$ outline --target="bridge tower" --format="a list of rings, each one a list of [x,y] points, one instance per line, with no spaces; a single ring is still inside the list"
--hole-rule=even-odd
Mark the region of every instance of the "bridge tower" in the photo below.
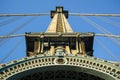
[[[93,56],[93,49],[94,33],[83,33],[73,32],[73,31],[70,25],[67,20],[68,16],[68,11],[64,10],[63,7],[59,6],[57,6],[55,11],[51,11],[51,16],[52,20],[46,31],[47,32],[33,33],[26,33],[25,37],[26,39],[26,57],[20,60],[14,61],[13,61],[10,63],[1,65],[0,68],[0,80],[120,80],[120,67],[117,66],[111,63],[104,60],[98,59]]]
[[[68,55],[72,54],[77,55],[77,54],[93,56],[93,45],[94,33],[77,33],[73,32],[72,28],[71,27],[66,18],[68,18],[68,11],[64,11],[63,8],[64,7],[56,7],[56,11],[51,11],[51,16],[52,20],[45,33],[31,33],[26,34],[27,51],[27,56],[34,56],[40,54],[59,55],[57,56],[62,55]],[[61,53],[57,51],[62,51]]]

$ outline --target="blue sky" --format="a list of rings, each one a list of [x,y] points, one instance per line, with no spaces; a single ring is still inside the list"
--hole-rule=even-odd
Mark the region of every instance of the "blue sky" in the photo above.
[[[0,14],[9,14],[28,13],[49,13],[51,9],[52,10],[55,10],[55,7],[58,6],[63,6],[65,10],[67,10],[71,13],[103,13],[116,14],[120,14],[120,0],[0,0]],[[0,16],[0,35],[17,34],[21,34],[27,32],[44,32],[47,28],[51,20],[50,16],[43,16],[37,17],[32,21],[28,24],[23,27],[22,23],[23,24],[27,21],[31,19],[33,17],[29,16],[31,17],[15,17],[1,18]],[[4,63],[9,62],[13,60],[19,59],[25,57],[26,52],[25,39],[24,37],[16,37],[18,38],[6,39],[1,39],[0,44],[0,62]],[[94,48],[94,56],[103,59],[116,61],[120,61],[120,39],[111,40],[110,38],[102,37],[95,37]],[[93,21],[100,26],[106,29],[113,34],[118,35],[120,35],[120,17],[84,17]],[[69,16],[69,18],[68,20],[74,31],[75,32],[88,32],[103,33],[94,27],[82,18],[78,16]],[[95,40],[99,40],[100,44]],[[106,47],[101,46],[99,45],[103,45]],[[19,30],[17,29],[19,26]]]

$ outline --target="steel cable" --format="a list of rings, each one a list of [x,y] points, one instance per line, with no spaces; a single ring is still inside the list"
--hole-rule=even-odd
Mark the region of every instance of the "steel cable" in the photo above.
[[[24,27],[29,23],[34,20],[35,20],[36,17],[32,17],[32,18],[28,20],[19,26],[15,28],[15,29],[7,34],[8,35],[12,35]],[[2,46],[5,42],[6,41],[9,39],[0,39],[0,46]]]
[[[74,16],[107,16],[116,17],[120,17],[120,14],[93,14],[81,13],[69,13],[69,15]]]
[[[10,16],[5,16],[7,17],[0,17],[0,20],[7,19],[5,18],[10,18]]]
[[[86,17],[81,17],[81,18],[90,24],[97,29],[105,34],[107,33],[112,35],[112,33],[101,26],[93,21]],[[110,38],[109,39],[116,43],[116,44],[120,46],[120,42],[117,40],[113,38],[108,37]]]
[[[0,17],[11,16],[42,16],[51,15],[48,13],[34,13],[32,14],[0,14]]]
[[[119,35],[115,35],[107,34],[95,34],[95,36],[99,36],[108,37],[119,38],[120,38],[120,36]]]
[[[16,45],[9,51],[8,52],[0,61],[0,63],[2,63],[14,52],[20,45],[22,41],[22,39],[20,39]]]
[[[112,25],[120,28],[120,23],[114,21],[105,17],[95,17],[103,21]]]
[[[9,38],[18,37],[25,36],[25,34],[14,34],[16,35],[12,35],[0,36],[0,38]]]
[[[112,53],[113,52],[109,50],[111,49],[109,49],[97,39],[95,37],[96,42],[106,51],[109,55],[111,55],[114,60],[119,61],[119,59]]]
[[[2,27],[8,24],[18,20],[22,18],[23,17],[12,17],[14,18],[10,19],[0,22],[0,27]]]

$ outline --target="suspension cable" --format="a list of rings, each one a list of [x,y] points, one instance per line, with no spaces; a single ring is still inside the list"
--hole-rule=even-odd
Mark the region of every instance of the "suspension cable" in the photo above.
[[[105,22],[113,25],[120,28],[120,23],[114,21],[105,17],[95,17]]]
[[[13,35],[10,35],[0,36],[0,38],[9,38],[18,37],[25,36],[25,34],[17,34]],[[99,36],[108,37],[120,38],[120,36],[116,35],[106,34],[95,34],[95,36]]]
[[[113,57],[113,59],[117,60],[115,61],[119,61],[119,60],[108,48],[97,39],[95,38],[96,41],[107,53]]]
[[[0,38],[9,38],[18,37],[25,36],[25,34],[17,34],[15,35],[10,35],[4,36],[0,36]]]
[[[51,15],[48,13],[34,13],[32,14],[0,14],[0,17],[11,16],[42,16]]]
[[[28,20],[13,30],[14,30],[9,33],[7,35],[11,35],[15,33],[27,25],[29,23],[34,20],[36,17],[32,17],[31,19]],[[5,40],[7,41],[6,39],[0,39],[0,44],[2,44],[3,45],[5,42],[2,41],[5,41]],[[0,36],[3,37],[3,36]],[[3,43],[2,42],[3,42]]]
[[[10,23],[18,20],[22,18],[23,17],[12,17],[14,18],[4,21],[0,22],[0,27],[4,26]]]
[[[98,24],[86,17],[80,17],[86,21],[94,27],[98,29],[100,31],[104,33],[106,33],[113,34]]]
[[[0,62],[1,63],[2,63],[14,52],[18,47],[21,43],[22,41],[22,39],[20,39],[18,43],[9,51],[8,52],[2,59]]]
[[[116,35],[106,34],[95,34],[95,36],[100,36],[109,37],[120,38],[120,36]]]
[[[120,17],[120,14],[93,14],[81,13],[69,13],[69,15],[76,16],[111,16],[116,17]]]
[[[15,33],[24,27],[31,22],[36,19],[36,17],[32,17],[32,18],[28,20],[19,26],[9,33],[7,34],[10,35]]]
[[[69,15],[76,16],[107,16],[120,17],[120,14],[94,14],[80,13],[69,13]],[[51,15],[48,13],[34,13],[32,14],[0,14],[0,17],[9,16],[40,16]]]
[[[112,33],[101,26],[93,21],[86,17],[80,17],[83,19],[93,26],[94,27],[100,31],[104,33],[108,33],[108,34],[112,35]],[[117,40],[113,38],[108,38],[117,44],[118,45],[120,45],[120,42]]]
[[[4,17],[0,17],[0,20],[7,19],[5,18],[10,18],[10,16],[6,16]]]

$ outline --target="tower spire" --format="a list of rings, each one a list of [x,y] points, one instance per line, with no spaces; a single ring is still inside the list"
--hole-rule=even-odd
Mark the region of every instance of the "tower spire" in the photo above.
[[[51,11],[51,16],[52,20],[47,30],[45,31],[48,33],[57,33],[58,32],[69,33],[73,32],[73,31],[70,25],[67,20],[68,16],[68,11],[63,10],[63,7],[59,7],[61,6],[57,7],[56,6],[56,11]]]
[[[51,16],[52,20],[45,33],[30,33],[26,34],[26,42],[27,52],[27,56],[34,56],[39,54],[54,55],[60,55],[58,56],[62,55],[65,56],[63,55],[76,54],[74,55],[79,54],[93,56],[93,46],[94,34],[92,33],[79,33],[73,32],[73,31],[70,25],[67,20],[68,16],[68,11],[62,9],[64,8],[60,6],[58,8],[57,6],[55,11],[51,11]]]

